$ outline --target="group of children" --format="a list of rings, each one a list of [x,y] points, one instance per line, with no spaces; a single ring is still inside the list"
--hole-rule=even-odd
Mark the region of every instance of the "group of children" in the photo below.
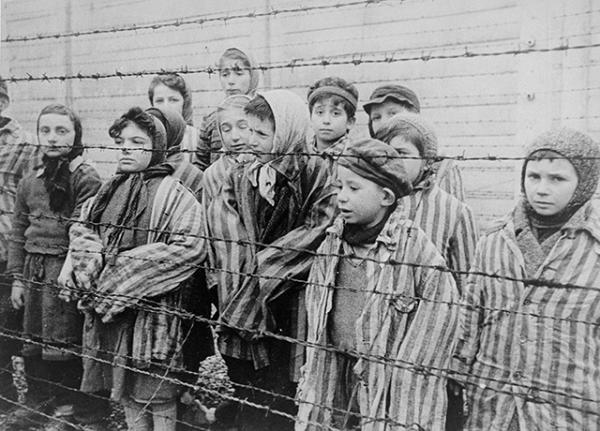
[[[109,407],[98,399],[110,398],[123,404],[129,430],[175,430],[178,423],[178,398],[185,385],[193,383],[200,361],[216,352],[225,362],[236,392],[217,407],[215,429],[260,430],[360,429],[364,430],[597,429],[600,397],[600,306],[600,220],[591,200],[600,176],[600,147],[586,134],[565,128],[544,132],[527,149],[521,174],[522,197],[515,209],[481,236],[465,197],[460,170],[451,160],[440,160],[435,129],[422,115],[418,95],[401,84],[377,87],[363,107],[369,117],[368,138],[350,138],[360,98],[354,85],[338,77],[323,78],[310,87],[306,101],[289,90],[258,91],[258,71],[247,54],[233,47],[224,52],[218,67],[226,98],[197,131],[191,124],[191,92],[181,75],[165,74],[153,78],[149,89],[150,109],[130,108],[108,130],[117,154],[117,172],[105,182],[84,158],[81,122],[74,110],[60,104],[43,108],[37,120],[37,147],[12,120],[1,117],[0,170],[3,176],[1,234],[10,238],[0,246],[3,281],[2,335],[21,333],[26,368],[38,402],[48,402],[56,416],[71,416],[82,426],[89,426]],[[10,301],[14,309],[24,309],[19,322],[5,304]],[[9,100],[5,85],[0,92],[4,109]]]

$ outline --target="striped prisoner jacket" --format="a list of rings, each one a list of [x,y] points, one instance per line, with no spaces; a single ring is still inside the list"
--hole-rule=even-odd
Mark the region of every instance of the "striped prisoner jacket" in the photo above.
[[[400,199],[399,206],[404,217],[414,221],[419,225],[438,249],[445,259],[449,269],[466,273],[470,267],[479,233],[472,211],[468,206],[446,192],[436,185],[428,184],[424,186],[417,186],[412,193]],[[466,282],[467,274],[454,274],[459,290]]]
[[[460,300],[453,276],[432,266],[444,267],[443,258],[422,230],[396,210],[390,217],[368,256],[376,261],[366,260],[368,284],[365,289],[364,307],[358,311],[355,328],[357,352],[368,357],[359,359],[353,371],[361,381],[358,398],[362,419],[361,430],[366,431],[380,431],[413,429],[444,430],[446,416],[446,378],[433,370],[450,366],[459,309],[451,304]],[[314,260],[306,290],[306,303],[308,319],[307,342],[319,345],[330,345],[328,326],[335,288],[344,288],[336,284],[337,269],[339,258],[335,256],[343,253],[342,224],[339,218],[334,225],[328,229],[326,238],[318,250],[319,255]],[[299,410],[296,431],[321,429],[331,423],[331,410],[337,379],[341,377],[336,353],[316,347],[308,347],[297,396]],[[381,263],[393,260],[398,264]]]
[[[461,314],[455,364],[457,379],[465,382],[467,399],[470,409],[465,430],[505,430],[515,414],[521,430],[600,430],[600,223],[600,216],[590,203],[586,203],[563,228],[555,245],[535,274],[526,274],[524,257],[517,243],[512,214],[499,222],[479,240],[471,276],[464,292],[465,307],[461,307]],[[539,284],[525,284],[523,279],[535,279]],[[492,278],[481,274],[496,274]]]

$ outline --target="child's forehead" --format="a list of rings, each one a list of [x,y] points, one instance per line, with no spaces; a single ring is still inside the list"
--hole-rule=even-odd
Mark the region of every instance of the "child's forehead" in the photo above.
[[[339,96],[332,94],[323,94],[317,98],[312,107],[333,107],[337,108],[339,107],[343,107],[345,102],[344,99]]]
[[[224,119],[241,118],[247,119],[247,115],[244,110],[243,106],[227,106],[225,107],[219,108],[217,116],[221,123]]]
[[[233,69],[237,68],[241,69],[246,67],[243,61],[240,58],[223,57],[221,61],[221,68],[224,69]]]

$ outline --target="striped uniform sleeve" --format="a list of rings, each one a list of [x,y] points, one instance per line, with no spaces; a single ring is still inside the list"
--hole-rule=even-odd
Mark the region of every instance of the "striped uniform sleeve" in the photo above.
[[[399,365],[396,369],[396,384],[392,389],[390,399],[394,400],[389,415],[399,422],[407,424],[418,424],[424,429],[439,429],[440,424],[445,424],[446,406],[446,376],[436,369],[447,369],[450,364],[455,343],[455,335],[458,319],[458,304],[459,297],[454,278],[447,272],[436,268],[423,267],[412,269],[415,273],[416,295],[419,299],[415,313],[398,352]],[[412,250],[414,262],[418,264],[426,261],[429,265],[444,266],[443,259],[435,247],[425,236],[422,231],[413,236],[413,243],[407,250]]]
[[[475,273],[481,273],[487,269],[483,265],[483,255],[487,242],[487,238],[483,237],[478,243],[473,265],[471,269],[472,274],[470,275],[462,293],[459,322],[457,336],[457,341],[452,368],[458,372],[465,373],[469,371],[470,366],[473,362],[479,349],[479,343],[481,332],[481,326],[484,318],[483,307],[483,296],[482,292],[485,281],[481,275]],[[461,380],[461,376],[457,376],[457,380]]]
[[[179,183],[163,180],[154,200],[153,214],[159,217],[158,226],[165,237],[139,247],[119,253],[113,265],[105,267],[98,281],[99,292],[108,294],[106,298],[97,303],[95,308],[99,314],[104,315],[103,320],[108,321],[115,315],[127,308],[136,304],[142,299],[166,294],[177,288],[179,284],[191,276],[197,269],[197,265],[205,259],[205,241],[199,240],[202,230],[202,222],[201,207],[192,194]],[[164,216],[170,219],[163,227],[159,219]],[[166,197],[162,200],[163,193]]]
[[[454,233],[450,241],[450,246],[448,260],[448,266],[452,269],[460,272],[455,274],[455,278],[459,292],[461,292],[468,279],[468,274],[466,274],[470,269],[479,235],[479,230],[472,211],[467,205],[461,205],[462,209],[459,209],[460,212]]]

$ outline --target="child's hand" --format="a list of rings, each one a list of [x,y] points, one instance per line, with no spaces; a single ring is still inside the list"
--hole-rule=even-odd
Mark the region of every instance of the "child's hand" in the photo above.
[[[70,254],[68,254],[64,264],[57,280],[57,283],[60,288],[58,297],[65,302],[69,302],[74,296],[75,284],[73,280],[73,269]]]
[[[25,284],[20,280],[14,280],[12,285],[11,298],[11,302],[14,309],[21,309],[24,304]]]

